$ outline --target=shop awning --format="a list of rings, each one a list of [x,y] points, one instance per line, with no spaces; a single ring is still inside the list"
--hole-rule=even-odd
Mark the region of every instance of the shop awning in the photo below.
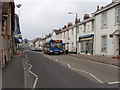
[[[87,34],[89,35],[84,35],[79,37],[79,39],[84,38],[91,37],[95,35],[93,34]]]

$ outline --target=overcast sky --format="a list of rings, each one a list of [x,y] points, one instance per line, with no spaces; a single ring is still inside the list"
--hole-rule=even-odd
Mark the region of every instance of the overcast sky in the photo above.
[[[112,0],[79,0],[46,0],[26,0],[22,1],[18,0],[15,0],[15,4],[22,4],[22,7],[20,8],[20,25],[22,34],[24,39],[35,39],[37,37],[42,37],[46,34],[47,34],[51,33],[53,29],[57,29],[61,28],[66,24],[69,22],[73,22],[74,24],[75,14],[75,13],[78,13],[78,17],[82,20],[84,13],[87,13],[91,15],[96,9],[96,7],[97,5],[104,6],[107,4],[109,4]],[[18,14],[19,10],[17,7],[16,9],[16,13]],[[68,12],[73,12],[74,14],[68,14]],[[107,2],[104,2],[105,1]]]

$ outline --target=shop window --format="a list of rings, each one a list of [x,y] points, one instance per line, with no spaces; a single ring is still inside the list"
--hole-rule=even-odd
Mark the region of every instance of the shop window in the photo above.
[[[85,46],[86,43],[85,42],[81,42],[81,53],[85,53],[85,48],[86,44]]]

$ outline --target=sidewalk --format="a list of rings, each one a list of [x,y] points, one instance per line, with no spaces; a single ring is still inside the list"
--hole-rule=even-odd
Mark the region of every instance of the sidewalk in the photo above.
[[[109,64],[113,65],[118,66],[120,67],[120,59],[115,59],[108,57],[103,56],[91,55],[78,54],[74,54],[70,53],[68,55],[80,58],[87,59],[93,61],[102,63]]]
[[[12,57],[12,59],[8,64],[2,71],[2,88],[24,88],[24,72],[22,59],[21,55],[15,55],[13,59]]]
[[[0,68],[0,90],[2,89],[2,70]]]

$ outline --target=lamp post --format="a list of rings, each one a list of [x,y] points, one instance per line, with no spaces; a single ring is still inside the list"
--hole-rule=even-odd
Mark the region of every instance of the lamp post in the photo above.
[[[78,17],[78,13],[67,12],[69,13],[67,14],[75,14],[75,19],[76,31],[76,55],[77,53],[77,30],[78,26],[77,23]]]
[[[20,4],[15,5],[17,6],[18,9],[19,7],[19,18],[20,16],[20,7],[23,5]]]

